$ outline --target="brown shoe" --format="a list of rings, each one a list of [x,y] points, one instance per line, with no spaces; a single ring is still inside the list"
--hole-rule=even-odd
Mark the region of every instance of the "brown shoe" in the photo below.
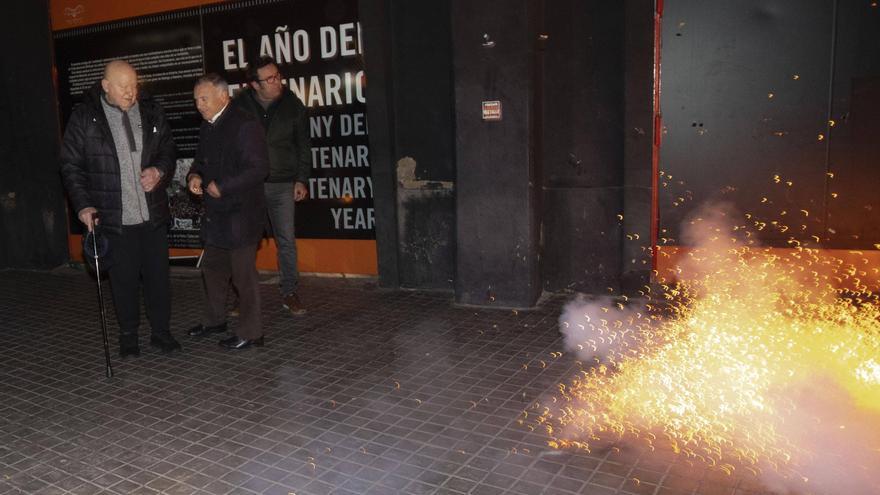
[[[283,307],[288,310],[294,315],[301,315],[306,313],[306,309],[302,305],[296,293],[291,293],[283,297]]]
[[[232,317],[239,317],[240,315],[240,310],[238,304],[235,304],[232,308],[228,310],[227,315],[227,316]]]

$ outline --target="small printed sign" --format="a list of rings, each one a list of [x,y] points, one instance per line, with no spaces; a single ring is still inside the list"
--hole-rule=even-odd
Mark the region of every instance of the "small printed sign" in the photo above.
[[[482,119],[485,121],[498,121],[502,120],[502,109],[500,101],[482,101]]]

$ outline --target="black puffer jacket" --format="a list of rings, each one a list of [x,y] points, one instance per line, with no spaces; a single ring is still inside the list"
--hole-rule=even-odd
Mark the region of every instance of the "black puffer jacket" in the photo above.
[[[84,94],[83,102],[75,107],[66,127],[60,151],[61,175],[75,214],[87,207],[95,207],[99,212],[101,226],[117,233],[121,232],[122,218],[122,201],[119,163],[111,131],[100,101],[103,90],[98,82]],[[140,94],[138,99],[143,136],[141,168],[156,167],[164,176],[152,192],[145,193],[150,215],[150,223],[156,226],[167,223],[170,216],[166,188],[173,178],[176,162],[176,151],[170,127],[159,104],[148,95]]]

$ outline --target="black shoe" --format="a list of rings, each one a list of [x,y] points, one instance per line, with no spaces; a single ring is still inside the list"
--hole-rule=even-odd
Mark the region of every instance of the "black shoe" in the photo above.
[[[140,348],[136,345],[137,346],[125,347],[120,347],[119,354],[120,358],[133,357],[140,357]]]
[[[219,345],[225,348],[236,350],[245,349],[254,346],[264,346],[264,339],[262,336],[257,339],[243,339],[237,336],[232,336],[232,337],[220,340]]]
[[[213,326],[205,326],[201,324],[191,328],[188,331],[188,335],[194,337],[199,337],[210,334],[215,333],[222,333],[227,331],[227,323],[225,322],[221,324]]]
[[[140,356],[140,351],[138,339],[138,334],[121,334],[119,337],[119,354],[121,358],[125,358],[129,356],[136,357]]]
[[[160,349],[162,352],[169,353],[175,350],[180,350],[182,345],[169,333],[165,333],[155,334],[151,335],[150,344]]]

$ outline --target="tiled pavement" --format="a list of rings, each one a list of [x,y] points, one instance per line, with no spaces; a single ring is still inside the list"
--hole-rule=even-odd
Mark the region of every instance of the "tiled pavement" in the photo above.
[[[176,270],[173,275],[173,327],[185,350],[167,357],[147,346],[148,331],[141,327],[142,356],[123,361],[115,357],[115,322],[107,295],[115,378],[105,379],[94,281],[79,270],[64,268],[51,273],[0,270],[0,493],[142,494],[416,494],[420,493],[521,494],[752,494],[755,486],[730,478],[718,479],[667,456],[612,448],[588,453],[550,450],[544,437],[517,423],[522,411],[577,369],[571,358],[551,359],[550,353],[562,350],[556,321],[565,296],[550,297],[539,310],[524,312],[453,307],[449,294],[379,290],[371,280],[304,278],[301,293],[309,314],[294,318],[284,313],[271,279],[262,285],[267,346],[236,353],[221,350],[214,339],[193,340],[182,334],[199,319],[200,281],[193,270]]]

